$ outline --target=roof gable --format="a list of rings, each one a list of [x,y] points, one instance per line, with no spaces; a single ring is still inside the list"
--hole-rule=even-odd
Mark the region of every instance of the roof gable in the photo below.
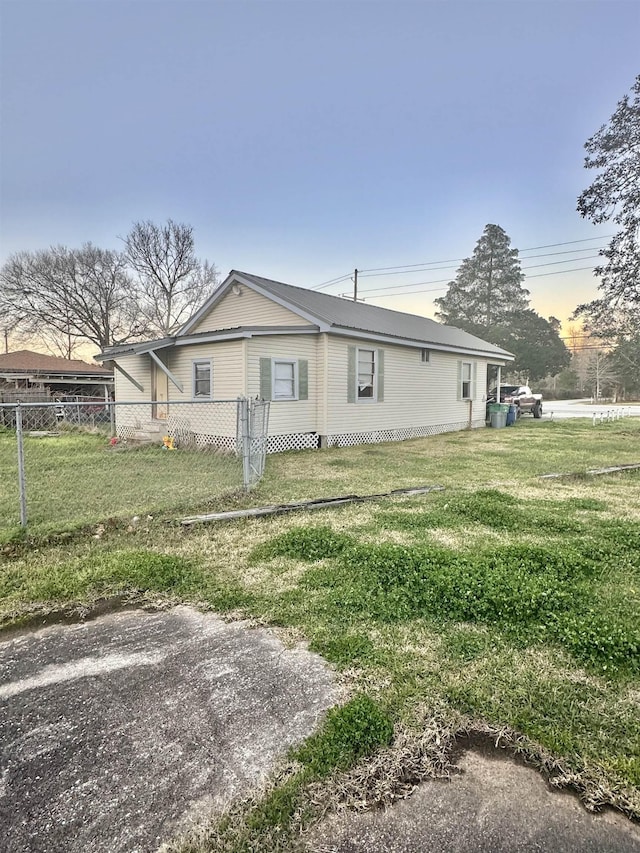
[[[199,313],[198,318],[188,324],[188,331],[183,327],[178,334],[178,337],[209,332],[236,329],[254,325],[292,327],[311,323],[298,312],[293,311],[290,306],[281,304],[281,300],[275,299],[271,294],[259,292],[255,286],[243,282],[235,277],[230,286],[225,287],[215,302]]]

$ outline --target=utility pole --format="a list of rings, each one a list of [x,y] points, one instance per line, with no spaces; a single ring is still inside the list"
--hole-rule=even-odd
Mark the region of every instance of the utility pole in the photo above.
[[[357,297],[358,275],[358,268],[354,269],[354,274],[353,283],[354,281],[353,301],[355,302],[357,301]]]

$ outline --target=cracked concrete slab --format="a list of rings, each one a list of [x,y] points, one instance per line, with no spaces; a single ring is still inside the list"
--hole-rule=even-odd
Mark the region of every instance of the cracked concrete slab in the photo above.
[[[79,853],[152,851],[203,814],[259,783],[270,772],[277,758],[308,735],[341,693],[324,661],[303,648],[286,649],[272,633],[241,622],[227,623],[215,616],[179,606],[166,612],[127,611],[105,616],[81,624],[53,626],[0,641],[0,833],[6,853]]]
[[[465,752],[457,766],[461,772],[446,780],[424,781],[410,797],[386,809],[361,813],[345,812],[326,819],[309,836],[306,849],[311,853],[451,853],[604,853],[640,853],[640,828],[620,814],[605,812],[594,815],[587,812],[574,795],[550,787],[538,771],[524,766],[500,752],[484,748]]]

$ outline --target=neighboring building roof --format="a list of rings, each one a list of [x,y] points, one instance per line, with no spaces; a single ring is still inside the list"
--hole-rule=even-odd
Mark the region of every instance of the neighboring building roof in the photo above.
[[[0,375],[14,374],[45,375],[57,375],[84,376],[88,375],[107,379],[112,377],[112,371],[99,365],[93,365],[78,359],[66,359],[25,350],[0,354]]]
[[[441,324],[431,319],[326,294],[276,281],[233,269],[217,290],[173,337],[110,348],[95,358],[103,360],[113,359],[121,355],[140,354],[173,345],[187,344],[200,338],[210,340],[233,337],[246,337],[274,332],[276,327],[245,326],[211,332],[191,332],[198,323],[235,284],[243,284],[297,313],[315,325],[318,330],[402,342],[411,345],[492,356],[501,360],[510,361],[514,358],[508,351],[457,328]],[[314,328],[308,326],[304,328],[282,327],[282,333],[309,332]]]

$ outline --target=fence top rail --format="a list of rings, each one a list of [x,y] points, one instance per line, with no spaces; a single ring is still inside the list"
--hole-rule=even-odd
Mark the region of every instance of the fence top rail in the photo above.
[[[0,401],[0,408],[14,409],[19,406],[23,408],[61,408],[96,407],[139,406],[162,405],[200,405],[230,403],[236,404],[240,398],[203,400],[199,399],[185,400],[175,400],[117,401],[107,401],[97,397],[94,403],[86,400],[79,402],[23,402],[19,401],[9,403]]]

